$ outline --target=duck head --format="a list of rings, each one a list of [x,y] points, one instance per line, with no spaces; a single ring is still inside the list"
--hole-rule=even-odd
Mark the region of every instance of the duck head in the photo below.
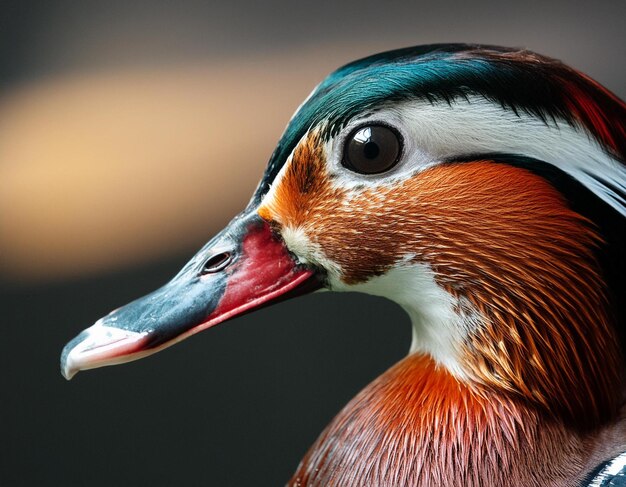
[[[623,102],[595,82],[559,62],[525,51],[470,45],[430,45],[379,54],[344,66],[325,79],[299,108],[289,124],[247,209],[202,249],[166,286],[109,314],[72,340],[62,352],[61,369],[69,380],[77,371],[141,358],[224,321],[267,304],[322,288],[337,291],[359,291],[389,298],[407,310],[413,325],[412,351],[428,355],[460,380],[513,394],[569,420],[583,416],[592,424],[616,409],[614,389],[619,385],[620,348],[617,327],[621,317],[615,290],[620,290],[626,208],[625,128],[626,112]]]

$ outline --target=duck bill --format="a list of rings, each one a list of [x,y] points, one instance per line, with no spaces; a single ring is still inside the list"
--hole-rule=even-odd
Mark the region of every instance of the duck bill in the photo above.
[[[69,381],[78,371],[136,360],[164,349],[194,334],[237,316],[275,302],[317,290],[322,286],[321,276],[316,270],[299,263],[260,217],[253,211],[236,218],[212,240],[168,283],[159,289],[112,312],[81,333],[66,345],[61,355],[61,371]]]

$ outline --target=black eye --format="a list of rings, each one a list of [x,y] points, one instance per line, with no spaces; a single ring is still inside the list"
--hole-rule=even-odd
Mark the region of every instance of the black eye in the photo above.
[[[362,174],[374,174],[381,173],[390,169],[398,162],[401,154],[401,137],[394,129],[381,125],[371,125],[358,128],[346,139],[342,164],[349,169]]]

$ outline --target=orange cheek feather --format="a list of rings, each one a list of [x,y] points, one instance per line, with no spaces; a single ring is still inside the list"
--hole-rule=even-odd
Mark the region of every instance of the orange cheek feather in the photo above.
[[[488,160],[435,166],[397,184],[350,191],[334,186],[328,176],[320,141],[315,134],[296,149],[291,162],[270,198],[259,208],[259,214],[277,227],[298,228],[343,270],[342,280],[352,285],[387,271],[408,256],[431,265],[441,286],[455,296],[467,299],[484,318],[484,325],[471,335],[464,349],[466,366],[477,383],[514,394],[572,422],[597,424],[599,418],[616,410],[617,365],[620,361],[616,339],[608,317],[606,293],[593,251],[601,242],[588,221],[570,209],[560,193],[545,180],[528,171]]]

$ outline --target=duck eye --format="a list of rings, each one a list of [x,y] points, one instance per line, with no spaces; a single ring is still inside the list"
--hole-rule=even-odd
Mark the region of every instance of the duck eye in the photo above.
[[[399,160],[401,152],[401,136],[394,130],[384,125],[370,125],[355,129],[346,140],[342,164],[349,169],[362,174],[375,174],[384,172],[392,168]]]

